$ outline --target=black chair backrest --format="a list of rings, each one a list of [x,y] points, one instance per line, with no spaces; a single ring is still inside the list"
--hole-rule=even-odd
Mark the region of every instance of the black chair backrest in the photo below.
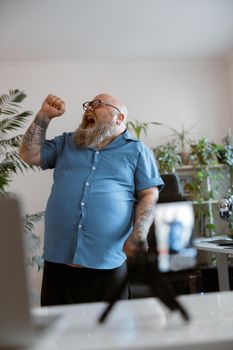
[[[182,185],[180,179],[178,175],[174,173],[168,173],[166,174],[161,174],[161,178],[163,179],[165,185],[163,189],[161,191],[160,190],[158,203],[165,203],[170,202],[185,201],[184,193]],[[155,228],[154,223],[152,223],[147,238],[149,249],[153,251],[155,246],[156,246],[155,235]]]
[[[161,191],[159,195],[159,198],[158,203],[162,203],[180,201],[185,200],[183,188],[179,177],[177,174],[173,173],[168,173],[166,174],[161,174],[161,178],[163,179],[165,185],[163,189]]]

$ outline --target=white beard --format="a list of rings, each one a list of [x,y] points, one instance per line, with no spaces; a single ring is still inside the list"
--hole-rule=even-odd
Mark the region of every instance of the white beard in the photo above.
[[[113,121],[112,120],[109,122],[99,122],[97,126],[95,127],[90,127],[84,128],[83,125],[83,121],[80,125],[79,128],[75,131],[74,140],[78,147],[82,148],[95,147],[102,142],[108,138],[116,134],[117,128],[117,127]]]

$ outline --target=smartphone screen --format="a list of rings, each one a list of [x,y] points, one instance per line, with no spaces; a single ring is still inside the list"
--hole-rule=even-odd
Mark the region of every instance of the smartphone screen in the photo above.
[[[191,202],[173,202],[157,204],[156,207],[154,216],[155,232],[158,260],[158,268],[160,272],[178,271],[192,268],[196,266],[197,253],[196,249],[192,245],[192,237],[194,222],[194,211]]]

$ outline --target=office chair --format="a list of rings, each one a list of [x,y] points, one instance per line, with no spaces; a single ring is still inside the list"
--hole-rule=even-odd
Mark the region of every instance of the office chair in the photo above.
[[[172,202],[181,201],[185,200],[183,187],[181,183],[180,179],[178,175],[174,173],[168,173],[164,174],[161,174],[161,177],[164,182],[165,185],[161,192],[160,191],[158,203]]]
[[[170,202],[185,201],[186,199],[184,195],[184,191],[180,179],[178,175],[174,173],[168,173],[164,174],[161,174],[161,177],[164,182],[165,185],[159,195],[158,203],[165,203]],[[148,241],[149,248],[155,244],[154,239],[154,234],[155,230],[153,222],[149,231],[147,239]]]

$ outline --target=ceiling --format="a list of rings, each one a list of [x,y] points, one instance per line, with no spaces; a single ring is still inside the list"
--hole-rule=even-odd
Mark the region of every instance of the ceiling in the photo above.
[[[85,62],[102,61],[128,61],[133,62],[160,60],[200,60],[225,58],[233,53],[233,0],[0,0],[0,62],[77,61]]]

